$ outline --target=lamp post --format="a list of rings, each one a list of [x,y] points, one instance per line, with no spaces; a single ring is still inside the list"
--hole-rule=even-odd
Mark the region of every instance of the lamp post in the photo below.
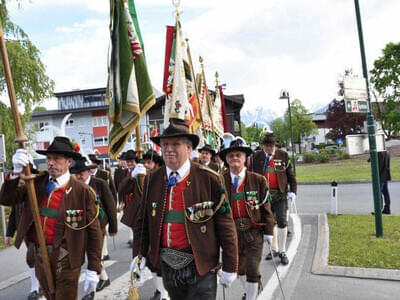
[[[367,120],[369,143],[370,150],[371,172],[372,181],[373,189],[374,207],[375,213],[375,221],[376,237],[383,237],[383,231],[381,207],[381,196],[380,183],[378,161],[376,145],[376,131],[373,118],[371,106],[369,87],[368,74],[364,44],[362,27],[360,9],[358,0],[354,0],[357,23],[358,34],[359,38],[360,50],[363,74],[366,84],[367,99],[369,110],[367,114]]]
[[[287,99],[288,103],[289,122],[290,126],[291,145],[292,155],[293,170],[295,175],[296,175],[295,163],[294,146],[293,138],[292,121],[290,104],[290,100],[289,93],[287,90],[283,90],[280,92],[280,96],[279,99]]]

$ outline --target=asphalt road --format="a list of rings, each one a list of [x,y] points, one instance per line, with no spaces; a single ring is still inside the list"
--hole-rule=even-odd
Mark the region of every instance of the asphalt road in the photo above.
[[[297,208],[301,217],[302,235],[297,255],[286,277],[283,281],[283,288],[287,299],[394,299],[393,295],[400,293],[400,287],[399,283],[375,280],[350,279],[337,277],[312,275],[310,271],[316,243],[316,214],[330,211],[330,185],[300,185],[298,189]],[[112,239],[108,240],[111,261],[107,261],[106,268],[112,282],[111,286],[96,295],[96,299],[126,299],[129,286],[129,265],[132,255],[127,243],[131,230],[124,226],[120,226],[119,232],[115,239],[115,250]],[[26,278],[25,249],[18,251],[13,247],[0,252],[0,299],[7,300],[26,299],[30,286],[29,279],[21,280],[18,284],[9,285],[14,278]],[[373,209],[372,184],[344,184],[338,186],[338,212],[345,214],[369,214]],[[392,213],[400,216],[400,204],[398,200],[400,193],[400,183],[396,182],[388,185],[392,200]],[[226,290],[226,299],[241,299],[243,292],[240,282],[236,281],[231,288]],[[272,263],[263,260],[261,267],[264,285],[271,277],[276,276]],[[139,290],[142,299],[148,299],[153,295],[154,289],[153,281],[149,280]],[[270,299],[278,299],[282,297],[278,288]],[[219,287],[218,299],[222,299],[222,291]],[[82,276],[79,290],[82,291],[83,281]]]

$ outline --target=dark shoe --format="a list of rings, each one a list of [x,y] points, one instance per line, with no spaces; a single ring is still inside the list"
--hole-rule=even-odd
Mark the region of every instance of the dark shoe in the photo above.
[[[27,299],[30,300],[35,300],[39,299],[40,295],[39,295],[38,291],[34,291],[29,294]]]
[[[390,209],[386,209],[386,207],[382,212],[382,214],[390,215],[391,213]]]
[[[281,262],[283,265],[287,265],[289,262],[289,261],[287,257],[285,252],[281,252],[279,255]]]
[[[246,300],[246,293],[244,293],[242,297],[242,300]]]
[[[96,292],[98,292],[102,290],[106,287],[110,285],[110,280],[108,279],[106,280],[100,280],[97,285],[96,290]]]
[[[161,295],[160,291],[156,290],[154,294],[150,300],[159,300],[161,299]]]
[[[95,292],[90,292],[92,293],[86,295],[81,299],[84,300],[94,300],[95,298]]]
[[[289,229],[287,232],[287,237],[289,237],[293,234],[292,233]]]
[[[110,260],[110,256],[108,255],[106,255],[102,257],[102,259],[103,261]]]
[[[271,254],[271,252],[266,256],[265,260],[270,260],[273,258],[271,257],[276,257],[280,254],[276,251],[274,250],[273,249]]]

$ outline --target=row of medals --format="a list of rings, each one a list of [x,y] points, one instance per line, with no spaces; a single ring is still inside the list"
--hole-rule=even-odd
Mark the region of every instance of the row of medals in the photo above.
[[[214,203],[213,201],[207,201],[205,202],[197,203],[187,208],[190,213],[190,220],[193,221],[198,221],[203,218],[206,217],[211,217],[214,213],[213,209]]]
[[[78,222],[82,221],[83,217],[82,218],[83,210],[67,210],[66,213],[67,214],[66,221],[67,223],[71,223],[72,222],[71,226],[75,228],[78,227]]]

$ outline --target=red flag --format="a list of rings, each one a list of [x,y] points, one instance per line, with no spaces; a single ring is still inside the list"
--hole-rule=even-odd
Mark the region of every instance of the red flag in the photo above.
[[[152,137],[159,136],[159,132],[157,124],[151,131],[150,133],[150,137]],[[157,144],[153,143],[153,149],[160,155],[161,155],[161,151],[160,151],[161,149],[160,148]]]
[[[169,71],[171,54],[173,43],[174,38],[175,26],[167,26],[166,35],[166,43],[165,54],[164,71],[163,86],[163,90],[166,95],[172,92],[167,90],[167,83],[169,75]]]
[[[222,117],[223,118],[224,132],[230,132],[229,129],[229,124],[227,118],[225,104],[223,92],[222,86],[220,85],[219,87],[221,99]]]

